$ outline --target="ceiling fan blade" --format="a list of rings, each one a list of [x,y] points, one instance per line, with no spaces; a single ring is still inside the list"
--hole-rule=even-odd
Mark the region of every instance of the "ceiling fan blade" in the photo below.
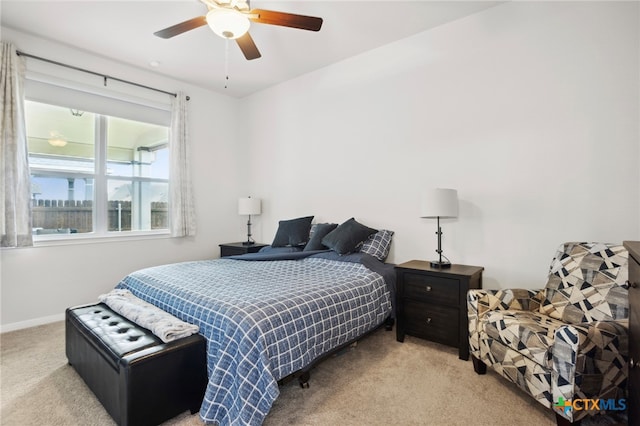
[[[206,25],[207,23],[205,16],[199,16],[164,29],[156,32],[155,31],[154,35],[165,39],[171,38],[178,35],[196,28]]]
[[[258,23],[282,26],[313,31],[319,31],[323,22],[322,18],[300,15],[274,11],[258,9],[254,9],[249,12],[252,15],[257,15],[257,17],[251,16],[248,18],[252,21]]]
[[[242,51],[244,55],[247,60],[251,60],[256,59],[262,57],[258,49],[249,33],[248,32],[235,40]]]

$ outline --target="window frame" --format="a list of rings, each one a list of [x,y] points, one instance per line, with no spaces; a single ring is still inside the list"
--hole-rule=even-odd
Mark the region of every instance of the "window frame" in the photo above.
[[[85,173],[81,172],[39,169],[34,173],[30,168],[30,175],[40,175],[44,177],[77,178],[90,178],[94,179],[92,213],[93,230],[89,232],[66,234],[49,234],[33,235],[34,246],[64,245],[80,243],[85,243],[148,239],[149,238],[170,238],[171,230],[170,207],[167,211],[167,227],[162,229],[109,231],[108,204],[108,181],[157,182],[171,184],[171,179],[170,175],[166,178],[113,175],[107,175],[108,128],[107,123],[109,117],[120,118],[150,124],[162,126],[170,130],[170,126],[166,124],[153,123],[136,118],[120,117],[99,112],[94,112],[94,168],[93,173]],[[54,103],[27,95],[25,99],[29,101],[41,103],[67,108],[72,106],[63,105],[59,102]],[[166,145],[170,150],[170,142],[166,141]]]

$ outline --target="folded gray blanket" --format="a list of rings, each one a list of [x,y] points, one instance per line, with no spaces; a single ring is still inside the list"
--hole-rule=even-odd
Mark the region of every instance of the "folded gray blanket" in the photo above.
[[[159,308],[136,297],[129,290],[115,289],[108,293],[98,296],[99,301],[106,304],[114,311],[140,326],[148,329],[165,343],[195,334],[199,331],[199,327],[185,322],[164,311]]]

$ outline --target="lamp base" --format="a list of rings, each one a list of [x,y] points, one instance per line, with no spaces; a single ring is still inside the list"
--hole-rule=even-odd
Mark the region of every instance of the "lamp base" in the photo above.
[[[242,244],[242,245],[247,246],[253,245],[256,243],[253,241],[244,241]]]
[[[449,268],[451,267],[451,263],[447,261],[430,261],[430,265],[432,268],[443,269]]]

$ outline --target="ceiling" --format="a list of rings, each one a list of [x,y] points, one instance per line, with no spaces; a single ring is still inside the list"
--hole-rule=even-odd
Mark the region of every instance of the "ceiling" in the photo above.
[[[206,6],[197,0],[94,1],[90,0],[59,1],[1,0],[0,5],[0,22],[2,26],[60,42],[108,58],[234,97],[240,98],[298,76],[324,67],[347,58],[491,7],[502,2],[490,1],[394,1],[341,0],[251,1],[251,7],[320,17],[324,19],[322,30],[316,32],[252,23],[250,33],[262,55],[259,59],[247,61],[234,41],[227,42],[204,26],[169,39],[158,38],[152,33],[180,22],[206,14]],[[64,58],[47,57],[64,63]],[[149,65],[153,61],[160,63],[156,68]]]

